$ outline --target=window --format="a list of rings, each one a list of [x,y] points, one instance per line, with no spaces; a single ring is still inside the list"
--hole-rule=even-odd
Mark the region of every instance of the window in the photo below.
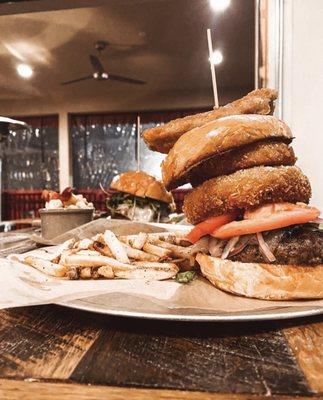
[[[38,117],[17,117],[17,119],[25,121],[30,127],[26,129],[19,128],[9,131],[9,135],[3,145],[3,181],[4,189],[39,189],[48,188],[56,190],[59,186],[58,179],[58,116],[42,116]]]
[[[73,115],[71,118],[71,125],[70,129],[72,142],[73,166],[73,172],[74,186],[80,189],[99,188],[100,183],[105,187],[109,186],[114,176],[123,172],[137,169],[137,114],[111,114]],[[165,155],[149,150],[142,139],[140,139],[140,169],[158,177],[161,177],[160,165]],[[172,119],[177,118],[190,114],[195,111],[189,110],[184,112],[172,112],[140,113],[141,125],[141,131],[146,129],[166,122]]]

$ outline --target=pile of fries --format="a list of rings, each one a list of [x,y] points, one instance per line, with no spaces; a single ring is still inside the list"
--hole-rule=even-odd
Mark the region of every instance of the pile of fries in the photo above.
[[[160,280],[173,278],[180,270],[185,271],[195,269],[195,257],[197,253],[207,251],[207,246],[203,246],[203,241],[193,245],[185,239],[184,235],[172,233],[156,233],[152,234],[142,233],[135,235],[117,237],[111,230],[106,230],[103,234],[98,234],[90,239],[83,239],[79,241],[69,240],[60,245],[55,253],[44,252],[44,258],[29,256],[24,257],[24,262],[48,275],[73,279],[97,279],[101,278],[112,279],[116,278],[127,279]]]

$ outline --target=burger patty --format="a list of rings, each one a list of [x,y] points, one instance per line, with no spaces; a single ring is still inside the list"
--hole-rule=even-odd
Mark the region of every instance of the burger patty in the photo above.
[[[271,139],[264,140],[219,154],[201,162],[189,170],[188,175],[188,179],[194,188],[209,179],[223,175],[227,175],[239,170],[259,166],[266,166],[295,165],[296,159],[293,149],[288,144],[287,140],[271,138]],[[176,182],[180,184],[182,182]]]
[[[263,234],[264,239],[272,252],[276,258],[275,264],[300,265],[316,265],[323,264],[323,231],[317,230],[310,230],[301,225],[278,230],[270,231]],[[258,244],[254,240],[251,244],[247,245],[241,252],[228,258],[233,261],[261,263],[268,263],[267,259],[262,253]]]
[[[238,171],[232,174],[211,179],[194,189],[185,197],[183,208],[185,215],[190,223],[196,224],[212,217],[235,211],[242,211],[249,209],[268,203],[283,202],[289,202],[294,203],[299,202],[308,203],[311,195],[311,189],[310,184],[306,176],[295,166],[282,166],[278,167],[256,167]]]

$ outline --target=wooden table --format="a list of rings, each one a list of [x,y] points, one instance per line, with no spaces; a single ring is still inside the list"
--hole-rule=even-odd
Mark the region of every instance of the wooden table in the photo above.
[[[22,399],[26,400],[43,399],[75,400],[112,399],[192,399],[196,400],[227,399],[266,399],[270,396],[281,399],[319,397],[323,390],[323,317],[317,317],[285,321],[234,323],[180,323],[116,318],[82,312],[52,305],[0,311],[0,399]]]
[[[0,311],[0,400],[48,400],[52,399],[67,400],[173,399],[206,400],[230,399],[235,400],[278,398],[319,398],[323,391],[323,316],[318,317],[279,321],[236,323],[181,323],[119,318],[87,313],[53,305],[21,308]],[[12,247],[16,251],[25,251],[35,244],[27,240]],[[10,249],[6,248],[1,250],[5,255]],[[8,232],[0,237],[11,236]]]

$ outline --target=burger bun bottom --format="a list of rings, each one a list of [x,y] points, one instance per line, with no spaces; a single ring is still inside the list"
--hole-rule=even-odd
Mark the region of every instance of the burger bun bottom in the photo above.
[[[200,266],[202,274],[215,286],[220,289],[234,294],[251,298],[274,300],[320,299],[323,298],[323,264],[314,266],[294,265],[282,265],[251,263],[245,263],[212,257],[205,254],[199,253],[196,259]]]

